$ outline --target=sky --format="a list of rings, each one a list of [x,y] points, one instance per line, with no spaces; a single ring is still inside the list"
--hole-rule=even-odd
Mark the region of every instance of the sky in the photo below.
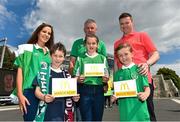
[[[140,31],[147,32],[152,39],[158,50],[160,54],[160,59],[151,69],[152,74],[156,74],[156,71],[160,68],[166,67],[176,71],[176,74],[180,75],[180,6],[180,0],[0,0],[0,39],[6,37],[8,39],[7,43],[8,45],[16,47],[20,44],[26,43],[31,34],[36,27],[43,22],[51,24],[53,26],[55,34],[55,42],[61,41],[66,47],[68,51],[70,50],[75,39],[82,37],[84,37],[83,26],[84,22],[89,18],[96,20],[98,27],[98,31],[97,33],[98,37],[104,40],[107,48],[107,53],[113,54],[113,44],[115,40],[119,39],[122,35],[119,28],[119,23],[118,18],[120,14],[124,12],[128,12],[132,14],[134,21],[136,31]]]

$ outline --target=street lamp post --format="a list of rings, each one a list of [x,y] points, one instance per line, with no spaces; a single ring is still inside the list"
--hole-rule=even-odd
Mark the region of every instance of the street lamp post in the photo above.
[[[4,40],[4,43],[2,51],[1,60],[0,64],[0,68],[2,68],[3,64],[4,57],[5,53],[6,46],[7,38],[4,38],[0,40],[0,42],[3,42]]]

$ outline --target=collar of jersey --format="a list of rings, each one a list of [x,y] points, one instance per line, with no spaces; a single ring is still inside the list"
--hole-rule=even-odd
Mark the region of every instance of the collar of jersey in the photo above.
[[[55,69],[51,67],[51,71],[52,70],[57,73],[63,72],[62,71],[60,68],[56,69]]]
[[[37,43],[34,45],[36,49],[42,49],[42,47],[40,47]],[[45,45],[46,50],[49,51],[49,50]]]
[[[98,54],[97,52],[94,56],[93,54],[92,56],[87,53],[85,55],[91,58],[93,58],[97,56]]]
[[[122,69],[127,69],[132,67],[136,64],[132,63],[130,65],[126,66],[125,67],[123,64]]]

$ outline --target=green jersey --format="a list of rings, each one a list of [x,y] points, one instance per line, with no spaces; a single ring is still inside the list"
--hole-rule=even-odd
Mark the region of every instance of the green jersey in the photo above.
[[[98,54],[94,56],[90,56],[87,54],[82,57],[78,57],[76,62],[75,65],[73,72],[73,75],[78,76],[84,74],[84,70],[85,64],[104,64],[104,68],[108,69],[108,65],[106,57],[102,56],[104,55]],[[102,78],[103,77],[96,77],[98,76],[94,77],[93,76],[89,77],[85,77],[84,84],[95,85],[103,85]]]
[[[22,68],[23,76],[23,90],[25,89],[32,88],[32,83],[34,79],[41,67],[44,63],[45,61],[48,65],[49,64],[51,63],[50,54],[48,48],[47,49],[46,47],[47,51],[44,55],[43,49],[36,44],[35,45],[31,44],[23,44],[18,46],[18,50],[15,52],[16,56],[16,58],[14,64],[18,67]]]
[[[118,105],[120,116],[120,121],[150,121],[146,101],[142,101],[140,100],[136,97],[129,97],[127,98],[119,98],[118,101]],[[122,67],[122,69],[119,69],[116,73],[115,71],[114,78],[114,82],[119,81],[127,80],[136,79],[137,91],[138,92],[143,92],[144,90],[145,85],[146,87],[149,86],[147,77],[145,76],[143,76],[138,73],[138,69],[137,65],[132,64],[129,68],[125,67],[127,68]]]
[[[70,55],[77,58],[78,57],[83,57],[87,51],[86,46],[85,48],[85,43],[83,38],[79,38],[81,39],[76,40],[73,45],[71,51]],[[103,56],[107,57],[107,54],[105,45],[104,41],[100,40],[99,39],[98,48],[97,52],[100,54],[105,55]]]

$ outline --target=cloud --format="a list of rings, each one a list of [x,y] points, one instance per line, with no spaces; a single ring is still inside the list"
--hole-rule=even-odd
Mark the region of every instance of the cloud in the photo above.
[[[54,27],[55,33],[55,37],[56,41],[62,41],[66,46],[69,50],[71,47],[74,39],[83,36],[83,25],[84,21],[88,18],[93,18],[97,21],[98,27],[98,33],[99,37],[105,40],[106,45],[113,45],[115,39],[119,38],[123,34],[119,32],[119,27],[118,18],[119,14],[123,12],[130,12],[134,16],[135,26],[138,31],[144,31],[148,32],[154,41],[157,46],[159,51],[163,53],[167,53],[168,51],[172,51],[180,47],[180,43],[178,35],[179,35],[180,21],[180,8],[176,5],[180,4],[180,1],[176,0],[164,0],[163,2],[159,0],[155,2],[151,0],[144,2],[140,0],[132,1],[127,2],[127,0],[76,0],[38,0],[36,5],[37,9],[34,10],[29,14],[25,17],[25,22],[24,24],[26,28],[30,30],[34,29],[38,25],[43,22],[51,23]],[[108,48],[108,52],[113,53],[113,46]],[[68,41],[68,44],[65,43]]]
[[[12,11],[8,11],[6,7],[4,6],[8,3],[7,2],[6,0],[2,0],[0,3],[0,30],[6,29],[5,28],[7,23],[8,25],[8,22],[13,21],[15,21],[16,16],[15,15]]]
[[[179,9],[180,1],[178,0],[163,0],[163,2],[160,0],[155,1],[153,0],[144,1],[140,0],[97,0],[37,0],[35,9],[29,13],[24,17],[24,25],[29,32],[31,33],[40,23],[45,22],[50,23],[53,25],[55,33],[55,41],[60,41],[65,44],[67,50],[70,50],[75,39],[79,38],[84,36],[83,28],[83,24],[86,19],[91,18],[95,19],[97,23],[98,27],[98,31],[97,35],[106,42],[108,54],[109,53],[113,54],[113,45],[114,41],[122,36],[122,34],[119,29],[119,24],[118,19],[119,15],[123,12],[128,12],[132,14],[134,19],[135,27],[137,31],[144,31],[148,33],[154,42],[161,54],[169,54],[169,52],[176,52],[177,49],[180,49],[180,38],[179,34],[180,22],[180,7]],[[171,64],[155,64],[153,71],[154,72],[159,68],[165,66],[173,69],[179,73],[179,63],[175,63]],[[179,59],[175,56],[176,60]]]
[[[159,69],[160,68],[164,67],[167,68],[168,68],[175,71],[177,75],[179,75],[180,77],[180,60],[175,61],[174,63],[168,64],[156,64],[151,67],[151,71],[153,75],[155,75]]]

